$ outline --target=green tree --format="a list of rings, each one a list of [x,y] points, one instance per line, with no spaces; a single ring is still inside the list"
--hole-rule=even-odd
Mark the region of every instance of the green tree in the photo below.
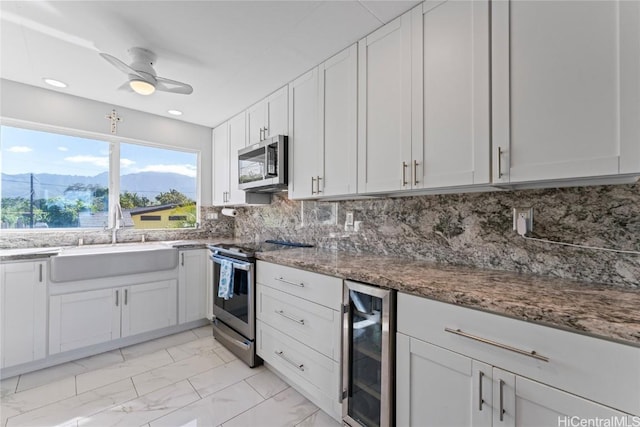
[[[196,203],[180,192],[171,188],[169,192],[162,192],[155,197],[156,201],[161,205],[169,204],[186,205]]]
[[[138,207],[142,207],[149,206],[152,202],[146,197],[140,196],[136,193],[132,193],[128,191],[126,191],[120,194],[120,204],[121,208],[126,209],[132,209]]]
[[[67,187],[64,192],[65,196],[69,193],[73,194],[73,198],[86,201],[84,203],[91,205],[86,207],[93,212],[102,212],[106,211],[108,196],[109,191],[107,187],[104,187],[98,184],[88,184],[76,183]]]

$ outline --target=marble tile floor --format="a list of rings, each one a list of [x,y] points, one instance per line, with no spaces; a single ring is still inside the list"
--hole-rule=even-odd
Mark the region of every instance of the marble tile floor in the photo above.
[[[247,427],[294,426],[298,427],[339,426],[339,424],[263,366],[251,370],[212,337],[210,326],[199,328],[0,381],[0,427],[56,426],[61,427],[109,426],[180,427]]]

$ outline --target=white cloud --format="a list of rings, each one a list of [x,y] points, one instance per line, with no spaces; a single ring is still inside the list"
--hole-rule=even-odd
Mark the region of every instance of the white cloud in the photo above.
[[[58,150],[64,152],[68,151],[69,150],[68,148],[63,146],[61,146],[57,147]]]
[[[184,175],[191,177],[196,177],[197,173],[197,169],[194,165],[184,164],[180,165],[180,164],[169,165],[161,164],[155,165],[149,165],[143,168],[136,170],[136,172],[163,172],[174,173]]]
[[[77,163],[88,163],[103,168],[109,168],[109,157],[102,157],[87,155],[77,155],[75,156],[67,157],[63,160],[70,162]]]
[[[22,146],[12,146],[7,149],[8,152],[17,153],[25,153],[33,151],[30,147]]]
[[[134,161],[129,159],[123,158],[122,159],[121,157],[120,162],[121,167],[129,167],[137,162]]]

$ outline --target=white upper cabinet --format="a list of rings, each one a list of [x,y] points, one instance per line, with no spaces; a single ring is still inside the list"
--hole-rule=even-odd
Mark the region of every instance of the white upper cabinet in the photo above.
[[[318,126],[319,114],[318,67],[310,71],[289,84],[289,143],[288,147],[290,163],[289,168],[290,173],[289,180],[289,197],[293,199],[316,197],[317,191],[317,179],[320,175],[321,159],[321,149]]]
[[[238,188],[239,184],[238,173],[238,151],[247,146],[247,136],[246,113],[243,112],[228,121],[229,156],[229,183],[227,204],[241,204],[245,203],[245,191]]]
[[[357,189],[357,76],[358,46],[355,44],[331,58],[319,66],[320,136],[320,144],[322,148],[320,154],[321,168],[320,179],[317,183],[317,190],[321,196],[338,196],[355,194]]]
[[[396,191],[408,188],[410,183],[411,143],[411,12],[408,12],[377,30],[359,42],[358,55],[358,193],[374,193]]]
[[[230,158],[229,154],[228,121],[216,127],[213,131],[213,148],[212,152],[213,158],[213,205],[221,205],[226,204],[229,197],[229,166]]]
[[[497,183],[515,183],[543,180],[556,180],[640,173],[640,1],[502,1],[492,3],[492,15],[493,181]]]
[[[288,131],[288,87],[285,86],[280,89],[261,101],[251,107],[247,111],[247,115],[249,144],[255,144],[269,137],[279,135],[287,135]]]
[[[403,160],[411,162],[411,188],[430,188],[486,184],[490,182],[490,134],[489,5],[487,0],[469,1],[434,1],[428,0],[420,7],[413,9],[413,28],[414,35],[412,48],[413,80],[412,124],[413,128],[411,157]]]
[[[355,194],[357,178],[357,46],[355,44],[297,79],[289,85],[289,145],[291,164],[290,169],[291,173],[289,189],[289,197],[293,199]]]

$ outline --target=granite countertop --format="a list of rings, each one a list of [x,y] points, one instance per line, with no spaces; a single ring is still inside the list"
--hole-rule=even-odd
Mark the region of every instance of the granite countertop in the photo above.
[[[436,264],[430,262],[379,255],[336,251],[313,248],[302,248],[283,251],[263,252],[257,254],[258,259],[346,279],[363,282],[440,301],[498,314],[590,335],[640,347],[640,290],[620,288],[541,276]]]

